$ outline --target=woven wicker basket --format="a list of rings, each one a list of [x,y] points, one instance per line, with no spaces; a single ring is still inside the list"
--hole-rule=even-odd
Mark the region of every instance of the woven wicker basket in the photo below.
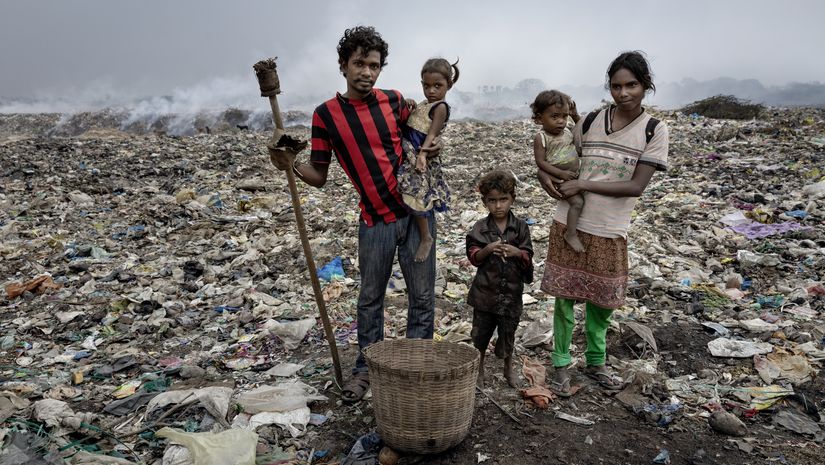
[[[388,446],[399,451],[420,454],[428,454],[442,452],[460,443],[468,433],[474,409],[475,387],[479,363],[479,355],[476,349],[468,345],[419,339],[383,340],[366,348],[364,352],[368,366],[373,397],[372,402],[379,433]]]

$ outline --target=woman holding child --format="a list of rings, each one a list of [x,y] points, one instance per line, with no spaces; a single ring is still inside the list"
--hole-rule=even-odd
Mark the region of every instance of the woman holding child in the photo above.
[[[574,143],[581,161],[577,179],[563,180],[540,167],[538,173],[543,188],[553,197],[559,199],[550,233],[548,253],[541,289],[555,297],[553,365],[555,369],[551,389],[560,396],[571,396],[569,366],[572,360],[569,350],[575,320],[573,306],[576,301],[586,301],[585,332],[587,342],[584,373],[609,390],[621,389],[623,381],[606,367],[606,335],[612,312],[624,304],[628,281],[627,235],[634,206],[657,170],[666,170],[668,158],[668,130],[665,124],[657,120],[645,111],[641,104],[647,92],[655,90],[648,62],[640,52],[625,52],[618,56],[608,67],[606,85],[614,101],[609,107],[580,119],[573,130]],[[582,194],[584,201],[575,232],[567,235],[568,199]],[[577,237],[581,247],[571,247],[570,237]]]

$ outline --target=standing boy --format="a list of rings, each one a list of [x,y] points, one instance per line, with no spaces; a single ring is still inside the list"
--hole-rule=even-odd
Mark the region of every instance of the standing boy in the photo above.
[[[532,247],[529,228],[525,221],[515,216],[510,210],[515,199],[515,178],[509,173],[498,170],[487,174],[480,181],[479,190],[489,215],[476,223],[466,237],[466,253],[470,262],[478,268],[469,292],[468,303],[474,310],[473,316],[472,339],[481,356],[478,379],[479,388],[483,386],[485,353],[494,331],[498,330],[498,338],[495,347],[495,356],[504,359],[504,375],[510,387],[517,387],[512,361],[515,336],[522,310],[522,295],[524,284],[533,281]]]
[[[384,338],[384,299],[396,251],[408,292],[408,310],[406,336],[410,338],[432,338],[434,327],[435,253],[432,249],[426,261],[414,262],[414,256],[420,241],[419,231],[405,209],[398,188],[396,173],[405,155],[401,147],[401,126],[411,112],[399,91],[381,90],[373,87],[386,62],[389,46],[372,27],[359,26],[346,30],[337,47],[339,68],[346,81],[347,91],[319,105],[313,114],[310,163],[297,163],[289,156],[272,155],[272,162],[281,170],[292,169],[297,177],[311,186],[321,187],[325,184],[333,152],[360,196],[359,249],[359,264],[361,284],[357,308],[357,331],[360,350]],[[369,387],[368,369],[360,351],[350,381],[344,386],[342,394],[345,401],[353,402],[361,399]],[[429,216],[430,236],[436,235],[434,218]]]

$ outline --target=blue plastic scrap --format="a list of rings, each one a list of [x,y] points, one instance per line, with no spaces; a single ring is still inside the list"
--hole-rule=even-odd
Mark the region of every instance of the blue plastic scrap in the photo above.
[[[757,297],[757,303],[762,307],[780,307],[784,300],[784,296],[780,295],[773,295],[771,296],[761,296]]]
[[[336,256],[336,257],[317,271],[318,278],[324,281],[328,282],[335,280],[343,279],[345,276],[343,268],[342,259],[340,256]]]
[[[653,459],[652,463],[657,464],[670,464],[671,462],[669,451],[666,449],[661,449],[658,455]]]
[[[378,465],[378,455],[383,445],[383,440],[377,432],[371,432],[359,438],[354,445],[347,456],[342,460],[341,465]]]
[[[646,413],[651,414],[651,418],[655,420],[658,426],[664,427],[671,423],[674,419],[673,414],[679,410],[682,405],[677,403],[665,404],[660,405],[652,403],[645,406],[643,409]]]

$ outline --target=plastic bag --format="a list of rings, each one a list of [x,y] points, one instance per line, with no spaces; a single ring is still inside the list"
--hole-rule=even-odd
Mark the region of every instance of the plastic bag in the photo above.
[[[299,437],[304,433],[309,422],[311,413],[307,404],[315,400],[328,400],[325,396],[319,395],[316,388],[297,380],[286,380],[274,386],[264,385],[242,394],[235,400],[244,410],[245,415],[237,415],[233,421],[233,426],[253,430],[260,426],[272,424],[276,424],[287,430],[294,437]]]
[[[81,450],[71,457],[70,462],[73,465],[131,465],[136,463],[129,460],[108,455],[96,454]]]
[[[192,456],[192,465],[255,465],[256,449],[258,435],[253,431],[237,429],[232,429],[218,433],[188,433],[165,427],[155,433],[157,437],[167,438],[174,443],[186,447]]]
[[[718,338],[711,341],[707,344],[708,348],[713,356],[720,357],[748,358],[754,355],[770,353],[773,349],[773,345],[769,343],[745,341],[733,340],[725,338]]]
[[[525,329],[521,337],[521,343],[526,348],[535,347],[547,343],[552,340],[553,334],[553,323],[551,318],[543,318],[531,322]]]
[[[342,258],[339,256],[336,257],[317,271],[318,278],[328,282],[337,279],[343,279],[345,276],[342,264]]]
[[[309,402],[316,400],[327,400],[327,397],[318,394],[317,389],[297,380],[288,380],[273,386],[263,385],[238,396],[237,403],[243,407],[245,413],[254,414],[265,412],[284,412],[307,406]]]
[[[383,445],[383,440],[377,432],[372,432],[360,437],[353,446],[348,455],[342,460],[341,465],[372,465],[378,463],[378,455]]]
[[[311,412],[309,407],[302,407],[290,411],[282,412],[263,412],[255,414],[251,416],[244,414],[237,415],[233,420],[232,427],[245,429],[254,431],[261,426],[275,424],[288,431],[292,437],[296,438],[302,436],[305,432],[311,417]]]
[[[264,328],[274,335],[279,337],[283,342],[285,348],[291,350],[297,348],[308,332],[317,322],[314,318],[283,322],[279,322],[275,320],[269,320],[264,324]]]
[[[171,391],[165,392],[160,394],[149,401],[147,408],[148,413],[171,404],[175,404],[200,402],[204,407],[214,418],[225,419],[229,409],[229,402],[233,392],[232,388],[224,387],[206,387],[207,388]]]

